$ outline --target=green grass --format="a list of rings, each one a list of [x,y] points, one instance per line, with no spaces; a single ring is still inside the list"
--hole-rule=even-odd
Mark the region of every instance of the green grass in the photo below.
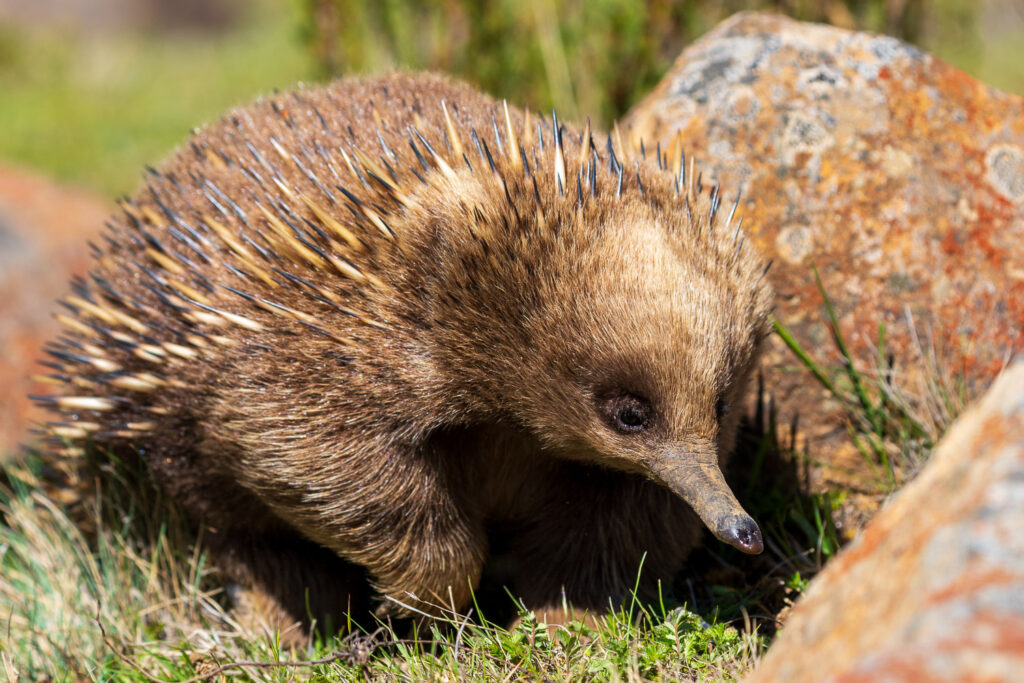
[[[137,186],[144,164],[153,164],[186,139],[191,129],[274,88],[286,88],[315,72],[313,61],[297,39],[297,18],[289,11],[290,3],[262,3],[244,25],[216,40],[204,35],[155,36],[115,33],[94,38],[71,32],[39,32],[0,25],[0,159],[41,169],[61,179],[89,185],[111,196],[131,192]]]
[[[595,629],[578,622],[551,631],[525,611],[515,627],[505,630],[472,613],[424,620],[418,633],[400,635],[385,627],[308,642],[304,648],[282,649],[276,635],[236,622],[212,569],[205,564],[200,542],[190,538],[170,506],[137,473],[110,470],[98,481],[102,495],[83,499],[74,523],[67,512],[42,493],[34,474],[23,468],[8,473],[13,486],[0,492],[0,608],[0,624],[7,637],[0,641],[0,663],[18,671],[22,680],[184,680],[200,675],[214,681],[218,671],[258,681],[283,681],[298,676],[324,680],[463,680],[656,680],[736,679],[756,661],[767,641],[754,630],[702,618],[682,606],[630,604],[602,619]]]
[[[158,664],[163,678],[228,673],[243,673],[254,680],[288,680],[298,672],[320,680],[658,680],[734,679],[750,665],[762,645],[756,638],[745,637],[734,628],[718,624],[711,625],[680,608],[655,614],[639,614],[630,621],[628,613],[610,614],[596,630],[577,623],[551,631],[528,616],[510,631],[454,617],[441,618],[418,638],[400,638],[387,628],[314,643],[303,660],[272,651],[267,658],[245,660],[186,652]],[[108,671],[122,676],[140,676],[137,652],[123,652],[122,668]]]

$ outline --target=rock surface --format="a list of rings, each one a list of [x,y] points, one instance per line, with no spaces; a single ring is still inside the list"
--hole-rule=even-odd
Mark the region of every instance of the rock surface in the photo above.
[[[67,282],[72,273],[84,274],[88,267],[86,240],[97,234],[113,207],[85,191],[60,186],[39,176],[11,168],[0,167],[0,459],[9,456],[23,440],[32,421],[40,416],[26,396],[40,391],[28,377],[43,370],[35,363],[42,358],[41,349],[44,342],[56,335],[58,327],[53,318],[56,308],[54,301],[67,292]]]
[[[1019,680],[1024,665],[1024,360],[1015,363],[1001,376],[985,397],[953,425],[920,475],[895,496],[858,537],[819,574],[793,610],[781,633],[748,681],[1002,681]]]
[[[739,211],[756,244],[775,262],[771,275],[777,294],[776,315],[814,357],[836,367],[840,360],[826,326],[812,267],[816,267],[836,308],[841,329],[861,370],[877,369],[879,326],[885,323],[887,350],[895,354],[897,381],[908,393],[927,397],[926,379],[931,361],[966,381],[968,395],[980,394],[1024,340],[1024,99],[989,88],[949,65],[895,39],[799,22],[772,15],[741,13],[687,48],[657,88],[621,121],[623,136],[638,148],[641,138],[648,154],[659,148],[672,163],[682,149],[695,158],[707,184],[721,181],[727,207],[738,189],[744,189]],[[839,406],[803,372],[792,372],[797,361],[776,337],[768,359],[766,385],[779,403],[781,424],[799,412],[801,431],[815,457],[827,457],[834,466],[825,482],[844,482],[842,473],[861,461],[838,417]]]

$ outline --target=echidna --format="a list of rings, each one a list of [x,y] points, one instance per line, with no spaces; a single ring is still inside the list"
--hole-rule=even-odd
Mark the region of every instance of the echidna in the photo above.
[[[770,295],[762,264],[720,206],[718,189],[704,193],[678,159],[631,159],[619,143],[511,108],[459,83],[437,76],[395,74],[277,95],[235,112],[193,136],[110,221],[89,277],[74,282],[59,319],[68,329],[48,350],[56,395],[37,398],[61,415],[48,428],[56,440],[142,454],[157,481],[207,532],[217,558],[273,595],[293,614],[339,609],[362,597],[350,581],[365,571],[382,614],[437,604],[465,608],[489,553],[487,529],[500,524],[515,562],[509,588],[530,608],[603,609],[633,588],[643,556],[642,587],[676,572],[700,535],[699,517],[718,538],[749,553],[762,551],[760,532],[729,491],[719,467],[733,445],[742,394],[765,336]]]

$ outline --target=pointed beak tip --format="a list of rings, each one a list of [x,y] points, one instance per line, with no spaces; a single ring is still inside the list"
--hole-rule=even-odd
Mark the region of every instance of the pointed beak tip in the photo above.
[[[762,553],[764,548],[762,536],[758,526],[754,520],[746,515],[734,519],[719,537],[723,541],[745,553],[755,555]]]

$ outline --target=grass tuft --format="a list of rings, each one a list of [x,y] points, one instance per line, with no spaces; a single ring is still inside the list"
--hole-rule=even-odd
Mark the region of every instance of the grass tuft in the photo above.
[[[785,325],[773,316],[772,321],[775,331],[804,367],[843,407],[851,440],[875,475],[874,488],[884,493],[892,493],[915,474],[938,440],[968,401],[966,383],[952,378],[941,370],[934,344],[923,345],[908,312],[907,321],[923,363],[924,388],[914,392],[901,385],[895,370],[895,357],[886,350],[886,327],[880,324],[873,366],[864,369],[856,362],[843,334],[833,305],[815,268],[814,279],[823,300],[825,323],[840,359],[840,367],[829,367],[809,354]]]
[[[6,667],[9,680],[108,680],[149,681],[220,680],[221,675],[256,681],[440,679],[501,680],[736,680],[757,661],[768,641],[750,624],[733,625],[664,600],[652,607],[633,599],[615,613],[551,629],[520,607],[516,626],[505,630],[478,614],[459,615],[449,610],[441,617],[424,618],[411,635],[378,623],[377,630],[310,639],[304,647],[284,649],[280,635],[236,620],[214,570],[206,564],[200,539],[191,538],[183,520],[138,472],[122,464],[106,468],[93,481],[95,495],[84,496],[77,509],[64,509],[47,496],[38,481],[46,474],[37,459],[6,472],[7,485],[0,489],[0,626],[0,667]]]
[[[132,671],[126,670],[118,652],[129,644],[140,666],[170,680],[189,669],[187,653],[211,653],[219,650],[267,653],[266,643],[241,629],[219,600],[220,591],[197,545],[189,555],[177,549],[175,539],[183,534],[166,515],[167,508],[149,508],[147,520],[142,508],[104,509],[111,499],[100,495],[86,507],[89,520],[74,519],[40,490],[23,485],[24,472],[6,471],[9,485],[0,489],[0,626],[6,637],[0,640],[0,654],[17,674],[9,680],[136,679]],[[144,542],[131,532],[145,526],[153,532]]]

